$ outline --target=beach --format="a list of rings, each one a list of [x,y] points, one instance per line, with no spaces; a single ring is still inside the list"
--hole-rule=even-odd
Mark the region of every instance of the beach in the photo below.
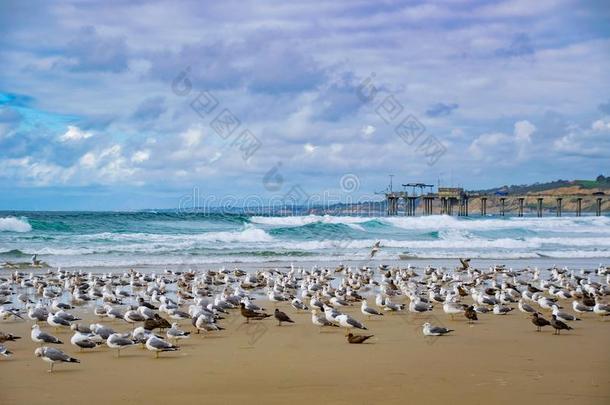
[[[454,322],[438,307],[427,315],[387,314],[381,319],[365,320],[357,304],[343,311],[363,321],[374,338],[362,345],[347,344],[343,331],[336,328],[320,331],[312,324],[309,312],[298,312],[281,302],[278,306],[291,316],[295,324],[278,326],[273,318],[244,324],[237,310],[219,323],[227,329],[205,337],[195,334],[180,343],[181,351],[161,354],[159,360],[149,351],[136,347],[123,350],[120,357],[104,345],[89,352],[81,353],[69,343],[70,331],[60,331],[55,335],[67,343],[58,346],[80,360],[81,364],[59,364],[51,375],[46,364],[33,356],[36,346],[29,338],[31,322],[2,322],[0,329],[24,337],[9,345],[14,354],[11,359],[1,359],[0,400],[3,404],[62,404],[74,402],[91,403],[231,403],[240,402],[273,404],[298,403],[327,403],[350,404],[387,403],[554,403],[607,404],[610,399],[610,322],[599,321],[595,315],[584,315],[582,321],[571,323],[575,330],[556,336],[548,328],[538,334],[526,315],[516,311],[504,316],[481,314],[476,325],[470,325],[459,315]],[[423,337],[420,325],[426,321],[456,330],[451,335],[440,337]],[[131,331],[130,325],[122,321],[105,322],[118,331]],[[261,305],[272,311],[274,303],[260,301]],[[189,321],[182,321],[183,329],[193,330]],[[98,321],[89,314],[83,323]]]

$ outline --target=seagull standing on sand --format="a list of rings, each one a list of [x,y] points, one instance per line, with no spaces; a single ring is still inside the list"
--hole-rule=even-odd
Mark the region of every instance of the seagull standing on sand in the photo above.
[[[371,316],[383,316],[384,314],[373,308],[368,306],[368,304],[366,300],[362,300],[361,307],[361,313],[364,315],[369,317],[369,320]]]
[[[333,327],[337,327],[339,326],[327,320],[325,316],[318,313],[318,309],[312,309],[311,314],[312,312],[312,323],[315,325],[320,327],[319,331],[321,331],[322,327],[327,327],[325,326]]]
[[[449,333],[454,331],[455,330],[448,329],[443,327],[433,326],[428,322],[427,322],[423,324],[423,334],[426,336],[442,336]]]
[[[55,348],[49,347],[44,346],[36,349],[34,353],[36,357],[40,357],[44,361],[50,363],[50,367],[49,372],[53,372],[53,367],[55,363],[67,362],[72,363],[81,363],[78,359],[71,357],[60,350]]]
[[[190,332],[184,331],[180,329],[179,330],[179,325],[177,323],[173,323],[171,328],[167,330],[166,335],[169,340],[175,340],[189,338]]]
[[[357,329],[367,330],[367,328],[361,323],[347,314],[342,314],[338,316],[337,315],[336,319],[341,327],[348,329],[356,328]]]
[[[593,307],[592,307],[585,305],[582,303],[575,300],[572,303],[573,310],[578,313],[582,313],[593,312]]]
[[[120,357],[120,349],[133,346],[137,344],[137,342],[125,336],[118,333],[113,333],[107,338],[106,343],[109,348],[113,349],[117,349],[117,357]]]
[[[540,332],[542,327],[550,325],[549,321],[545,319],[536,312],[532,314],[532,323],[537,327],[537,331]]]
[[[570,330],[574,329],[572,328],[563,322],[559,320],[558,320],[556,315],[552,315],[552,317],[550,322],[551,326],[555,329],[554,335],[555,334],[559,335],[561,330]]]
[[[35,324],[32,326],[31,337],[32,341],[41,345],[44,343],[59,344],[63,344],[63,342],[54,336],[42,331],[39,326]]]
[[[153,335],[151,335],[146,342],[146,348],[151,351],[155,352],[155,357],[158,358],[160,352],[176,351],[180,348],[168,342]]]
[[[80,351],[83,349],[92,349],[103,343],[99,337],[95,341],[95,335],[88,335],[78,332],[75,332],[70,341],[72,345],[79,347]]]
[[[274,316],[277,321],[278,319],[278,326],[281,326],[281,323],[284,322],[290,323],[294,323],[294,321],[285,313],[276,308],[274,312]]]

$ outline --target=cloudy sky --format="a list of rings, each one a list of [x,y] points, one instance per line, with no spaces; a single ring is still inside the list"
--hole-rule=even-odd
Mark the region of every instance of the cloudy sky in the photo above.
[[[175,208],[194,188],[198,199],[223,196],[271,198],[288,194],[296,187],[307,194],[360,197],[384,189],[392,173],[396,183],[419,181],[476,188],[557,179],[591,178],[610,171],[610,11],[607,1],[548,0],[464,1],[213,1],[166,2],[119,0],[92,3],[85,1],[36,2],[11,0],[0,2],[0,209],[108,209]]]

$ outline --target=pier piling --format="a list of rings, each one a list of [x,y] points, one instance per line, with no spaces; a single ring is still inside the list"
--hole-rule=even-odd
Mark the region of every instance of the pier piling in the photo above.
[[[523,217],[523,213],[524,201],[525,198],[524,197],[520,197],[518,198],[519,204],[519,208],[518,215],[519,217]]]
[[[543,199],[542,197],[538,197],[537,200],[537,215],[538,217],[542,217],[542,211]]]
[[[579,217],[581,216],[582,206],[582,198],[577,198],[576,216]]]
[[[481,216],[486,216],[487,212],[487,197],[481,197]]]

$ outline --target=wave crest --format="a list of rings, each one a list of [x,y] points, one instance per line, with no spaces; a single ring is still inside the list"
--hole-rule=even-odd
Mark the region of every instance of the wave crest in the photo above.
[[[17,232],[21,233],[30,232],[32,229],[31,225],[28,223],[26,218],[6,217],[2,217],[4,218],[0,218],[0,232]]]

